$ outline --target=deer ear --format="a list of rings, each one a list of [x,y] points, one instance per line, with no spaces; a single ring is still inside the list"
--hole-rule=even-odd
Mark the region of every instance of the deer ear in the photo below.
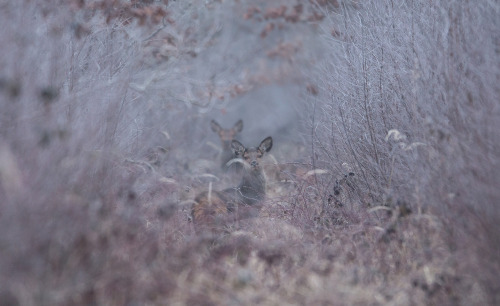
[[[212,131],[213,131],[217,133],[222,129],[220,125],[214,120],[213,119],[210,123]]]
[[[259,150],[263,153],[268,152],[271,150],[273,143],[272,139],[271,137],[267,137],[261,142],[259,146]]]
[[[243,127],[243,122],[240,118],[239,122],[238,120],[233,127],[233,131],[237,133],[240,133],[242,131]]]
[[[239,156],[243,155],[244,151],[245,151],[245,147],[238,141],[237,140],[233,140],[231,144],[231,148],[232,148],[234,154]]]

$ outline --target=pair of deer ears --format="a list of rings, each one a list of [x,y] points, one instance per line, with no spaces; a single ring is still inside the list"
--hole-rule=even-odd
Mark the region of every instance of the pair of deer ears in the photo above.
[[[243,122],[240,118],[231,129],[232,131],[236,133],[240,133],[242,131],[243,127]],[[219,132],[224,129],[214,120],[212,120],[210,124],[211,124],[211,128],[213,132],[219,133]]]
[[[272,147],[273,143],[272,137],[266,137],[260,144],[257,149],[263,154],[270,151]],[[236,154],[241,156],[245,151],[246,149],[239,141],[235,140],[233,140],[231,144],[231,147]]]

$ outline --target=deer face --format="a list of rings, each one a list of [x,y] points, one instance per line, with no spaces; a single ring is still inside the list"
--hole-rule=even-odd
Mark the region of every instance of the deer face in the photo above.
[[[231,147],[235,156],[242,159],[246,166],[250,167],[251,171],[260,171],[261,168],[259,163],[264,154],[270,151],[272,147],[272,137],[268,137],[263,140],[257,148],[252,147],[250,148],[245,148],[241,143],[236,140],[232,140]]]
[[[215,120],[211,120],[211,127],[212,131],[216,132],[221,140],[222,144],[223,150],[230,150],[231,141],[235,138],[237,134],[241,132],[243,128],[243,124],[242,120],[239,120],[233,127],[229,129],[225,129],[220,126]]]

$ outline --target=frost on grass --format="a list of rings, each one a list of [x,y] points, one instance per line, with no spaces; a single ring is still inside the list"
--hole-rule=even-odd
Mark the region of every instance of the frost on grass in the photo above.
[[[2,51],[0,55],[0,228],[0,300],[10,305],[169,304],[290,304],[305,305],[330,304],[498,304],[500,213],[498,207],[498,100],[498,8],[492,3],[426,3],[414,0],[386,6],[378,1],[302,1],[292,4],[285,1],[54,1],[42,3],[11,1],[0,8]],[[228,127],[242,117],[246,127],[239,136],[242,143],[255,143],[270,134],[274,141],[272,155],[262,162],[269,186],[258,217],[229,222],[217,235],[195,234],[189,210],[200,191],[223,190],[239,181],[238,172],[223,172],[218,161],[219,137],[209,129],[212,118]]]

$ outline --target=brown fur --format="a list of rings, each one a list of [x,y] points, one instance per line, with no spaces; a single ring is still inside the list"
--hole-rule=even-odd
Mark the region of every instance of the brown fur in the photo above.
[[[218,227],[224,223],[224,218],[228,215],[229,211],[227,204],[228,200],[227,196],[224,192],[212,191],[205,191],[199,194],[198,194],[194,201],[197,202],[193,205],[191,214],[193,219],[198,228],[202,228],[210,230],[214,229]]]
[[[232,141],[235,139],[236,135],[242,131],[243,127],[243,121],[241,120],[237,121],[233,127],[228,129],[223,128],[213,119],[210,124],[211,124],[211,130],[217,133],[221,141],[222,149],[219,159],[223,169],[227,169],[226,163],[234,158],[231,146]]]
[[[231,145],[234,155],[240,157],[238,160],[244,164],[242,178],[240,183],[236,188],[231,188],[221,191],[205,191],[197,195],[191,212],[193,221],[197,230],[202,229],[209,229],[213,230],[222,227],[226,221],[232,218],[231,213],[240,210],[245,211],[249,208],[256,208],[253,210],[258,210],[261,205],[259,205],[265,197],[266,189],[266,183],[265,176],[259,163],[264,154],[270,151],[272,146],[272,137],[266,137],[257,148],[245,148],[242,144],[235,140],[232,141]],[[256,215],[254,213],[249,215]]]

